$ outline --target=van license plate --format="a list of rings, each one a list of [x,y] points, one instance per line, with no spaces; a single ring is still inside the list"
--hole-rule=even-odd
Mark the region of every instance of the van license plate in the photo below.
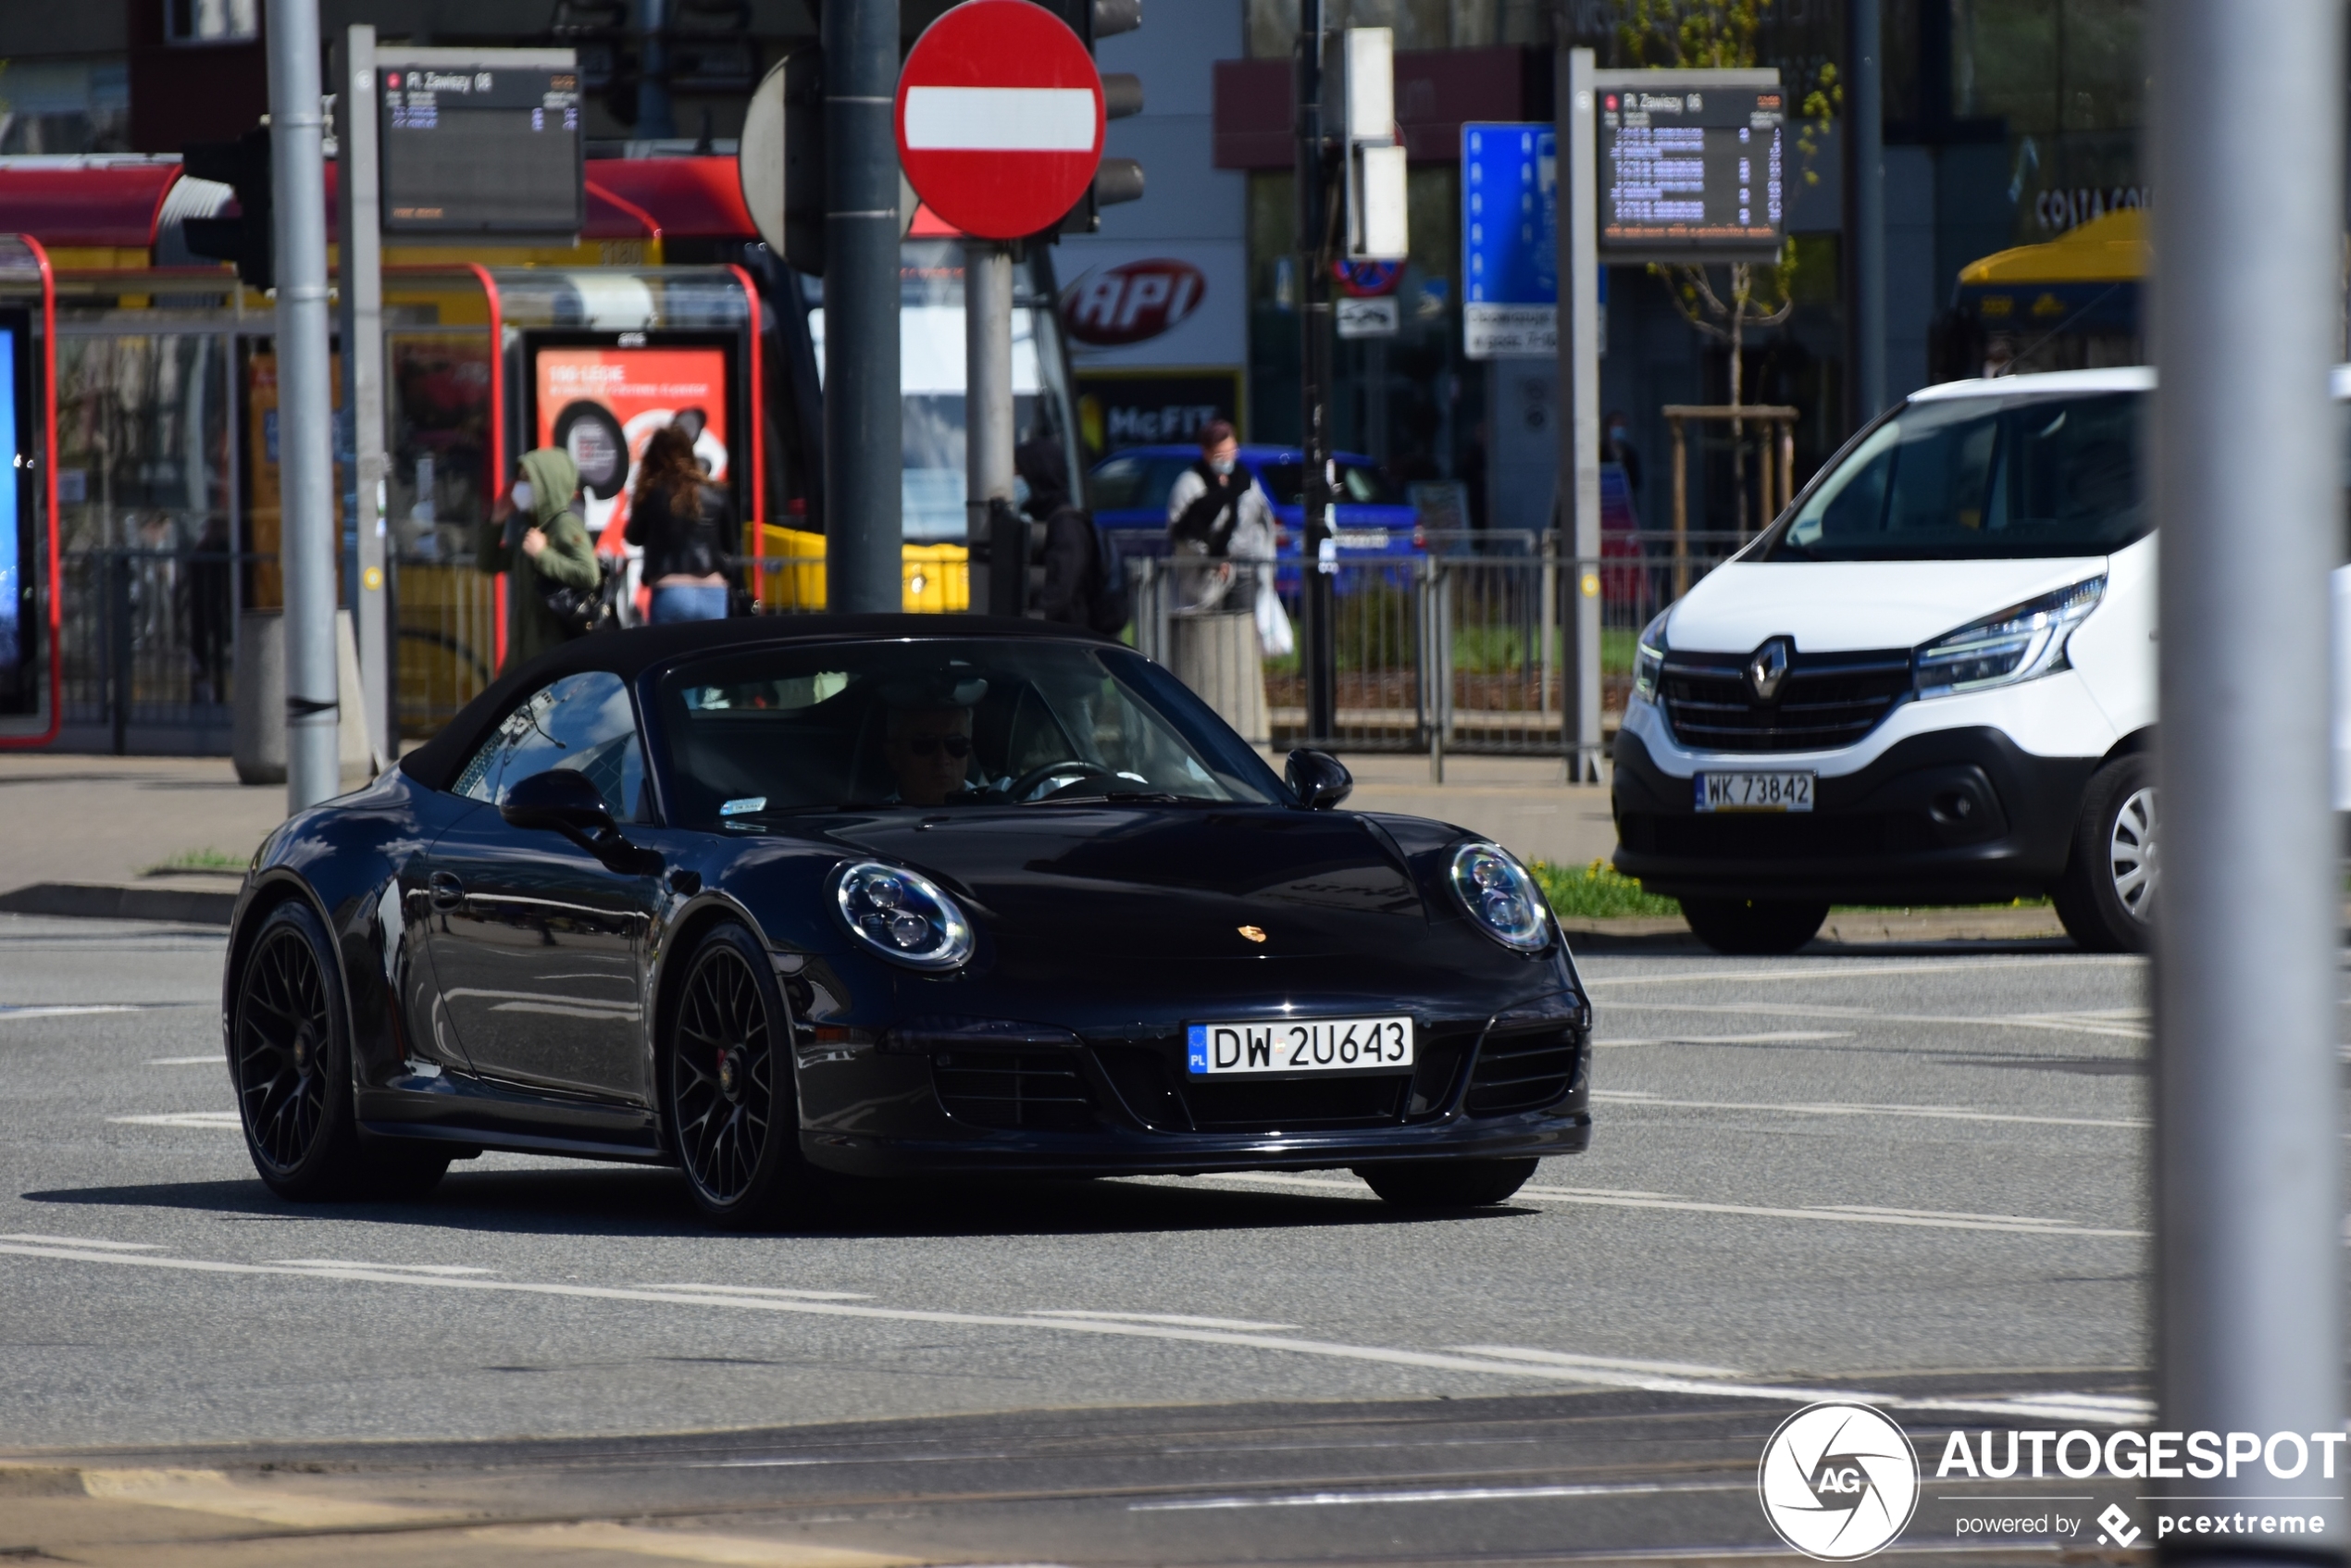
[[[1699,812],[1809,812],[1812,811],[1816,776],[1810,772],[1706,772],[1694,777],[1696,809]]]

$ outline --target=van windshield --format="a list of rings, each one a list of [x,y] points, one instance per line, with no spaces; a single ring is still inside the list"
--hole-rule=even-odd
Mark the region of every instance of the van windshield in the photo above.
[[[2142,538],[2154,525],[2140,467],[2146,394],[2115,392],[1998,400],[1973,397],[1912,404],[1884,422],[1808,493],[1759,553],[1762,560],[1943,560],[2107,554]]]

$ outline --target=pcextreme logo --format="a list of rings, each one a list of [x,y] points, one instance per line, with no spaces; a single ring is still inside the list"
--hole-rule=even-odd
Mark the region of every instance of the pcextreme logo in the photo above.
[[[1910,1522],[1920,1497],[1920,1466],[1909,1438],[1896,1423],[1871,1406],[1823,1401],[1801,1409],[1781,1425],[1767,1442],[1759,1469],[1759,1494],[1765,1515],[1783,1540],[1806,1556],[1824,1562],[1847,1562],[1868,1557],[1892,1543]]]

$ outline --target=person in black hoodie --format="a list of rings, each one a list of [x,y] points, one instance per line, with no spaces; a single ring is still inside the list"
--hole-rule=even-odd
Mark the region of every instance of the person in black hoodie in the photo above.
[[[652,588],[652,623],[726,618],[728,611],[729,569],[735,551],[736,528],[733,503],[724,491],[707,482],[696,462],[691,437],[675,425],[654,431],[642,453],[625,536],[628,543],[644,549],[641,579]]]
[[[1045,580],[1036,598],[1036,609],[1047,621],[1089,628],[1093,621],[1098,547],[1091,520],[1071,497],[1064,456],[1059,446],[1049,440],[1023,442],[1015,451],[1015,471],[1028,490],[1022,509],[1045,525]]]

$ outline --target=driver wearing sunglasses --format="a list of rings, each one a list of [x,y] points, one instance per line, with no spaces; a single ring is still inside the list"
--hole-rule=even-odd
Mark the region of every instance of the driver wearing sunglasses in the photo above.
[[[942,704],[915,707],[891,706],[888,711],[883,756],[897,784],[896,800],[901,804],[933,807],[965,790],[972,747],[972,711],[967,705]]]

